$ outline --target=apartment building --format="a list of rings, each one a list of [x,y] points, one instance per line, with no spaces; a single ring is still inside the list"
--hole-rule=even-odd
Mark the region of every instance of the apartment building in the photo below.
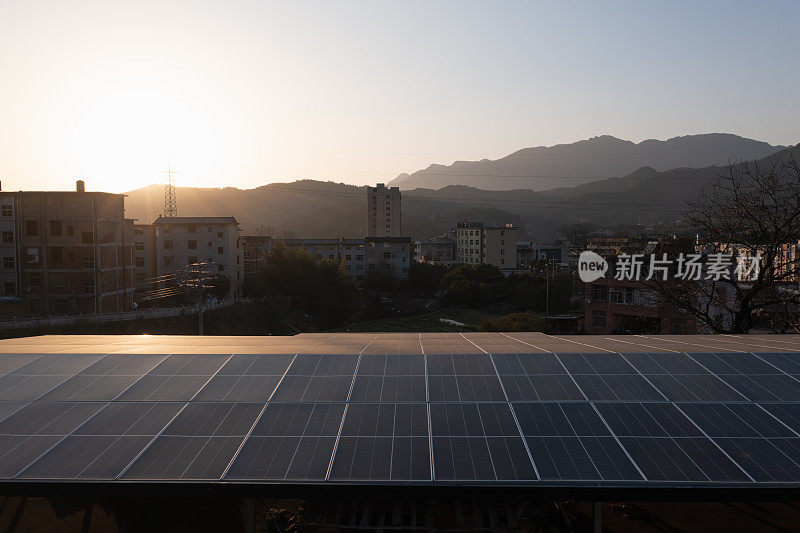
[[[691,320],[685,312],[663,301],[661,296],[645,286],[640,282],[602,278],[586,285],[585,316],[585,329],[588,334],[632,333],[637,334],[677,334],[698,333],[696,320]]]
[[[419,263],[426,263],[450,265],[456,260],[456,242],[452,233],[445,233],[445,234],[426,240],[416,241],[413,243],[412,258]]]
[[[154,288],[157,274],[155,230],[155,226],[150,224],[139,224],[133,223],[133,230],[134,289],[136,295],[144,294]]]
[[[319,238],[282,239],[275,241],[294,250],[302,251],[312,258],[317,262],[332,261],[342,263],[349,277],[354,280],[362,280],[371,272],[379,272],[390,277],[400,279],[408,277],[409,262],[411,257],[412,243],[410,237],[343,238]]]
[[[204,262],[212,264],[218,274],[226,276],[230,282],[229,298],[240,298],[242,294],[243,274],[244,269],[242,248],[239,236],[239,224],[234,217],[160,217],[154,222],[155,230],[157,276],[162,280],[167,280],[169,275],[179,275],[187,270],[187,265]]]
[[[550,244],[527,241],[517,242],[517,266],[521,268],[528,267],[540,261],[551,261],[557,264],[565,264],[567,261],[567,250],[565,246],[553,243]]]
[[[517,240],[518,228],[510,224],[498,224],[488,225],[478,222],[459,222],[456,228],[456,260],[461,263],[478,264],[488,264],[496,266],[501,269],[513,269],[517,267]]]
[[[387,188],[384,184],[380,183],[375,187],[367,187],[366,204],[366,224],[365,233],[366,237],[398,237],[402,236],[401,217],[401,194],[398,187]]]
[[[31,315],[37,316],[113,312],[128,310],[132,303],[133,274],[132,245],[133,221],[124,217],[124,195],[99,192],[86,192],[83,181],[77,181],[75,191],[34,191],[0,192],[0,291],[0,303],[0,313],[6,316]]]

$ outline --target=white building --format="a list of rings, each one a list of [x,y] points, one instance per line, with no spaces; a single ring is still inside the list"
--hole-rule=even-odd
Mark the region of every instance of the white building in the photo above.
[[[478,222],[462,222],[457,225],[456,232],[456,261],[461,263],[478,264],[488,264],[496,266],[501,269],[514,269],[517,265],[517,238],[518,228],[511,224],[493,225],[489,226]]]
[[[160,217],[154,222],[156,237],[156,265],[158,277],[162,279],[169,274],[174,274],[188,265],[200,262],[214,263],[217,273],[226,276],[230,282],[229,298],[240,298],[242,293],[243,269],[243,256],[239,232],[239,224],[234,217]]]
[[[410,237],[374,237],[364,239],[358,238],[306,239],[287,239],[279,241],[294,250],[301,250],[318,262],[329,260],[343,263],[345,270],[351,279],[358,280],[363,280],[369,272],[380,272],[387,276],[399,279],[408,277],[408,272],[412,245]]]
[[[387,188],[384,184],[380,183],[375,187],[367,187],[366,218],[366,237],[401,237],[401,194],[398,187]]]

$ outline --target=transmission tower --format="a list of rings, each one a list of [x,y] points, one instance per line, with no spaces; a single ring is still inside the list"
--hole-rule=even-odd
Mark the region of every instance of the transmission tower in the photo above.
[[[171,167],[171,159],[166,172],[167,175],[164,192],[164,217],[177,217],[177,205],[174,181],[174,175],[177,173]]]

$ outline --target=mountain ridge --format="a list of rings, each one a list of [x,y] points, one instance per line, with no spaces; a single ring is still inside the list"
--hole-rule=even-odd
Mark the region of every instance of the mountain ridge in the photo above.
[[[681,167],[699,168],[712,165],[721,165],[735,160],[762,158],[787,147],[725,133],[710,133],[673,137],[666,140],[648,139],[635,143],[606,134],[570,143],[520,149],[496,160],[483,159],[479,161],[456,161],[450,165],[436,163],[411,174],[401,174],[387,184],[406,190],[418,188],[440,188],[446,185],[461,184],[488,190],[530,189],[540,191],[586,183],[612,177],[625,176],[643,166],[649,166],[660,171]]]

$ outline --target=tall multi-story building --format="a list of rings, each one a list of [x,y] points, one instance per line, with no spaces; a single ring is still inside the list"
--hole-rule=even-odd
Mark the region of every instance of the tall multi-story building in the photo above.
[[[134,287],[136,295],[143,294],[147,292],[153,288],[157,276],[155,240],[155,226],[151,224],[133,224],[133,250],[134,272]]]
[[[461,263],[480,264],[488,264],[496,266],[501,269],[512,269],[517,267],[517,238],[518,228],[512,224],[492,225],[485,225],[479,222],[459,222],[456,228],[456,261]]]
[[[216,273],[226,276],[230,282],[229,298],[241,298],[244,266],[241,242],[239,236],[239,224],[234,217],[161,217],[154,221],[157,274],[160,283],[171,275],[176,275],[185,270],[188,265],[199,263],[210,263],[216,266]],[[165,280],[162,285],[169,284]]]
[[[16,314],[20,308],[27,314],[42,315],[84,314],[122,311],[130,308],[132,301],[133,273],[132,248],[133,221],[124,217],[124,195],[99,192],[85,192],[83,181],[78,181],[76,191],[34,191],[0,192],[0,287],[3,303],[18,303],[13,314],[0,309],[2,315]]]
[[[375,187],[367,187],[366,210],[366,237],[398,237],[402,236],[401,219],[401,194],[398,187],[387,188],[384,184],[380,183]]]

